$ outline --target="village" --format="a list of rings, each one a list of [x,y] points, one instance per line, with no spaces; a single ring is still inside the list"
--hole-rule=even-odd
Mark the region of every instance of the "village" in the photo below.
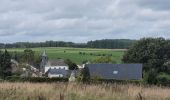
[[[170,0],[0,0],[0,100],[170,100]]]
[[[19,76],[22,77],[37,77],[56,78],[66,78],[70,81],[76,81],[76,78],[82,75],[82,71],[87,71],[88,74],[91,79],[96,78],[100,79],[117,80],[141,80],[142,78],[142,69],[143,65],[141,64],[120,64],[102,63],[95,63],[91,64],[90,62],[86,62],[86,63],[81,65],[77,65],[77,68],[75,68],[69,69],[69,65],[62,59],[56,59],[50,60],[49,58],[46,50],[44,50],[41,55],[41,60],[39,69],[30,64],[27,64],[27,68],[22,68],[23,73]],[[17,66],[19,65],[18,62],[11,58],[12,66]]]

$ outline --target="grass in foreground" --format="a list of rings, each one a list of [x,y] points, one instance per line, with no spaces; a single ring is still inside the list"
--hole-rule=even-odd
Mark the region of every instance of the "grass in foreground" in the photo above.
[[[152,87],[148,87],[140,86],[129,84],[130,85],[106,84],[100,84],[96,85],[94,84],[90,85],[74,83],[70,84],[64,83],[48,83],[50,84],[44,83],[11,83],[3,82],[5,83],[0,83],[0,100],[61,100],[63,99],[60,99],[60,94],[63,94],[64,98],[63,100],[166,100],[170,100],[170,88]]]

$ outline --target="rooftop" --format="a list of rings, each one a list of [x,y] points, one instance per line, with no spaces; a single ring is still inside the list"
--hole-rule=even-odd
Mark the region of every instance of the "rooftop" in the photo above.
[[[63,59],[59,59],[55,60],[49,60],[48,62],[50,66],[68,66]]]

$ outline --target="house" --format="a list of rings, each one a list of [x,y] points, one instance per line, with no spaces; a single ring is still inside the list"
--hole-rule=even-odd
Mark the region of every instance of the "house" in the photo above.
[[[46,63],[44,71],[45,73],[50,69],[63,69],[68,70],[68,66],[63,59],[58,59],[56,60],[48,60],[47,65]]]
[[[142,79],[142,64],[87,64],[84,66],[88,69],[90,76],[90,78],[94,77],[98,77],[102,79],[109,79],[124,80],[138,80]]]
[[[45,67],[45,73],[46,73],[48,77],[52,78],[53,77],[65,77],[66,78],[68,76],[69,70],[68,66],[64,61],[63,59],[59,59],[55,60],[49,60],[46,66]]]
[[[68,70],[69,70],[68,66],[63,59],[52,60],[48,60],[48,57],[45,50],[42,55],[42,60],[40,66],[40,71],[41,73],[46,75],[51,78],[54,77],[67,77],[69,72]]]
[[[55,69],[57,68],[52,69],[50,68],[47,72],[47,74],[49,78],[58,77],[62,77],[67,78],[68,76],[68,70],[66,70],[62,68]]]

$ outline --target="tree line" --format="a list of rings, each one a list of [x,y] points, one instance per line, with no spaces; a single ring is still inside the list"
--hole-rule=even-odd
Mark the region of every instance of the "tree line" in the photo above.
[[[100,48],[115,49],[126,49],[134,43],[136,42],[136,40],[122,39],[103,39],[105,40],[100,40],[90,41],[86,43],[76,43],[70,42],[58,41],[54,41],[38,42],[22,42],[10,43],[4,44],[6,43],[0,43],[0,48],[28,48],[43,47],[70,47],[85,48]]]
[[[91,48],[101,48],[116,49],[128,49],[132,44],[136,42],[136,40],[122,39],[105,39],[103,40],[99,40],[91,41],[87,42],[87,46]]]

